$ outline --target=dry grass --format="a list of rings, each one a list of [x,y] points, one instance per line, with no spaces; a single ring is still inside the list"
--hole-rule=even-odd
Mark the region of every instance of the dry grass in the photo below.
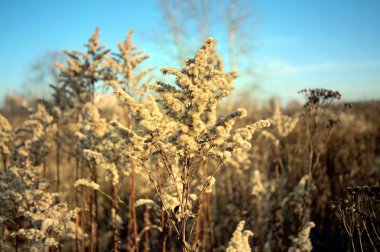
[[[140,64],[150,57],[134,45],[131,31],[123,43],[118,44],[119,52],[112,52],[100,45],[98,28],[86,46],[87,50],[67,52],[67,65],[56,64],[61,72],[60,82],[54,85],[52,99],[33,105],[12,97],[0,114],[0,153],[1,157],[0,198],[1,249],[5,251],[106,251],[311,251],[313,247],[321,251],[356,250],[366,251],[379,249],[379,210],[380,153],[378,145],[380,139],[379,102],[341,105],[339,92],[322,89],[304,90],[300,93],[306,97],[306,105],[281,108],[277,100],[260,110],[252,100],[242,99],[235,103],[221,102],[231,94],[236,73],[224,71],[223,62],[216,52],[215,41],[209,38],[193,59],[189,59],[182,69],[163,68],[161,73],[175,76],[176,81],[172,84],[154,82],[150,74],[152,69],[141,70]],[[98,94],[99,87],[112,89],[115,95]]]

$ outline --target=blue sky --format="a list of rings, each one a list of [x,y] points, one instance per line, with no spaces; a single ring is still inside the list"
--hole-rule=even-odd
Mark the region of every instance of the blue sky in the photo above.
[[[320,87],[340,90],[346,99],[354,100],[363,99],[380,99],[380,1],[376,0],[334,0],[295,0],[289,1],[275,0],[257,0],[252,11],[258,22],[253,34],[255,49],[248,64],[254,73],[253,78],[247,78],[242,72],[242,77],[238,84],[239,88],[249,88],[251,83],[259,84],[257,97],[267,97],[276,95],[286,100],[296,97],[298,89]],[[154,38],[161,35],[159,31],[163,29],[162,19],[157,9],[157,4],[155,0],[135,1],[102,1],[98,0],[86,1],[23,1],[0,1],[0,96],[22,89],[28,66],[39,56],[50,50],[75,49],[83,50],[83,45],[98,25],[101,29],[101,42],[111,48],[115,48],[116,43],[123,40],[130,29],[135,29],[135,44],[152,55],[152,64],[158,67],[174,64],[165,55],[165,51],[155,44]],[[209,35],[220,37],[221,28]]]

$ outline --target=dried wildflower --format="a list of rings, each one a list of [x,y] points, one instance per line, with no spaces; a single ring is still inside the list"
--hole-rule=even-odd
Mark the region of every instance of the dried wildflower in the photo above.
[[[95,161],[95,162],[98,167],[106,172],[106,180],[107,182],[111,182],[113,186],[117,186],[119,183],[119,172],[115,164],[111,162],[108,162],[105,157],[101,154],[100,153],[89,150],[84,150],[84,156],[89,160]],[[96,191],[97,189],[92,188]]]
[[[70,221],[71,217],[68,211],[66,204],[58,203],[57,194],[50,193],[48,190],[48,184],[39,178],[36,167],[32,166],[28,159],[24,161],[23,167],[11,166],[6,172],[1,174],[0,179],[1,188],[0,199],[4,205],[0,209],[0,215],[2,220],[2,225],[8,232],[3,238],[7,240],[11,238],[20,239],[26,239],[31,241],[29,244],[44,246],[47,250],[58,245],[58,241],[52,243],[53,239],[63,236],[66,232],[66,226]],[[21,217],[25,222],[18,225],[14,225]],[[20,248],[25,246],[21,244]]]
[[[376,186],[356,186],[354,187],[348,187],[347,190],[349,194],[349,197],[344,199],[340,198],[334,202],[330,203],[330,209],[333,210],[338,219],[342,222],[348,235],[349,235],[353,249],[355,250],[354,240],[356,235],[361,235],[361,233],[365,232],[372,246],[376,251],[376,239],[378,231],[377,227],[379,226],[380,220],[379,210],[380,208],[380,187]]]
[[[196,176],[197,165],[207,165],[207,160],[216,159],[219,163],[204,185],[199,185],[200,194],[211,192],[211,188],[215,181],[214,174],[226,161],[232,159],[233,151],[250,147],[250,140],[255,132],[270,125],[269,121],[264,120],[233,131],[235,120],[245,117],[247,113],[243,108],[218,118],[216,111],[216,107],[224,97],[227,97],[233,88],[231,84],[232,78],[214,64],[211,55],[215,53],[215,41],[210,37],[196,54],[194,58],[187,61],[183,69],[163,68],[161,73],[174,75],[176,79],[174,86],[158,81],[153,87],[160,97],[156,101],[149,99],[147,103],[137,101],[134,97],[126,92],[116,81],[110,82],[114,89],[117,96],[130,110],[134,120],[133,127],[128,128],[115,121],[110,123],[123,140],[122,149],[127,152],[129,157],[135,165],[145,167],[146,172],[151,172],[157,167],[168,172],[159,195],[165,211],[172,210],[175,214],[175,221],[186,226],[188,219],[196,215],[192,212],[196,203],[202,199],[201,195],[191,200],[192,188],[191,183]],[[156,179],[150,173],[149,177],[157,189]],[[188,247],[187,241],[182,241],[184,247]],[[177,235],[181,236],[177,227],[172,223],[177,231]],[[153,170],[150,166],[149,160],[153,165]],[[181,235],[186,238],[186,233]]]
[[[261,198],[261,194],[265,191],[264,184],[263,186],[262,181],[260,173],[257,169],[256,171],[255,169],[253,179],[252,185],[253,183],[253,186],[251,194],[256,197]]]
[[[251,248],[249,244],[249,236],[253,236],[253,232],[252,232],[248,230],[242,230],[244,229],[245,221],[240,221],[233,234],[233,236],[230,241],[226,250],[228,252],[250,252]]]
[[[261,120],[251,125],[249,125],[244,128],[240,128],[236,130],[235,131],[227,140],[227,149],[230,150],[234,150],[238,148],[250,148],[251,146],[250,141],[253,135],[258,131],[264,128],[266,128],[270,126],[270,122],[267,120]]]
[[[341,98],[341,94],[337,91],[334,91],[326,89],[304,89],[300,91],[299,92],[299,93],[304,95],[305,96],[307,101],[304,107],[309,109],[316,106],[323,106],[327,104],[329,104],[335,100],[339,100]]]
[[[293,191],[288,194],[288,196],[283,199],[282,204],[288,203],[296,214],[301,214],[304,210],[304,202],[305,196],[307,189],[307,184],[309,181],[309,177],[308,175],[304,175],[299,181],[298,183],[293,190]],[[311,184],[312,190],[316,189],[315,185]]]
[[[92,181],[90,181],[86,179],[80,179],[75,182],[74,187],[83,186],[91,188],[94,190],[98,190],[100,189],[100,185]]]
[[[282,113],[279,102],[276,99],[274,106],[274,112],[272,118],[268,120],[274,125],[273,129],[275,131],[269,132],[270,131],[265,131],[265,133],[268,138],[275,139],[274,141],[287,137],[295,128],[299,121],[299,117],[298,116],[290,117]]]
[[[154,207],[156,204],[153,200],[149,199],[140,199],[136,201],[135,206],[135,207],[139,207],[140,206],[145,205],[149,207]]]
[[[0,114],[0,154],[2,158],[4,169],[6,168],[7,159],[10,154],[11,154],[11,150],[10,147],[14,137],[14,133],[10,124],[7,119]]]
[[[38,105],[37,110],[34,114],[31,115],[29,119],[25,121],[21,127],[17,129],[15,133],[14,144],[15,148],[13,152],[12,164],[22,166],[24,161],[28,158],[32,163],[33,166],[38,166],[45,163],[52,148],[51,136],[56,132],[56,126],[53,122],[52,116],[49,115],[43,105]]]
[[[94,98],[95,86],[97,82],[106,78],[107,73],[107,69],[102,67],[102,65],[107,55],[110,51],[105,49],[104,46],[100,45],[99,34],[99,28],[97,28],[89,40],[88,44],[84,45],[87,47],[87,52],[73,51],[65,51],[65,54],[69,57],[66,59],[67,67],[59,63],[55,63],[55,65],[61,72],[59,83],[59,85],[53,88],[55,92],[53,95],[60,108],[74,107],[74,104],[84,104],[93,100]]]
[[[206,193],[210,193],[212,192],[212,188],[215,183],[215,181],[216,181],[214,177],[210,176],[209,176],[206,181],[204,185],[201,185],[196,188],[200,191],[204,191]]]
[[[50,237],[45,240],[45,244],[44,245],[49,248],[52,247],[57,247],[59,246],[59,242],[54,238],[52,237]]]
[[[288,252],[308,252],[312,250],[313,249],[312,244],[309,237],[311,228],[315,227],[315,223],[313,222],[309,222],[305,224],[301,231],[298,235],[298,237],[291,239],[293,240],[293,244],[291,248],[288,249]]]
[[[145,77],[154,69],[152,68],[144,69],[144,70],[137,72],[138,66],[151,56],[146,54],[141,50],[139,50],[133,43],[133,31],[129,31],[126,38],[124,42],[118,44],[119,53],[113,55],[113,57],[106,57],[102,66],[106,69],[106,73],[104,79],[106,80],[106,84],[114,88],[118,87],[127,92],[133,96],[138,95],[142,98],[146,90],[150,83],[151,79]]]

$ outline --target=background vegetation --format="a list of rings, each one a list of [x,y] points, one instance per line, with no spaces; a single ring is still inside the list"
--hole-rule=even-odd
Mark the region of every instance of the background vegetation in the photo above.
[[[380,245],[380,101],[343,102],[340,91],[321,88],[299,90],[299,96],[304,98],[303,103],[292,101],[285,106],[275,97],[262,102],[255,101],[254,88],[233,91],[236,80],[249,81],[254,75],[249,60],[254,45],[251,28],[256,25],[253,13],[240,1],[158,1],[167,31],[155,43],[169,54],[179,67],[149,68],[150,56],[135,45],[132,31],[112,50],[101,43],[98,27],[82,49],[49,53],[36,60],[26,81],[35,85],[50,83],[49,89],[35,87],[43,98],[32,98],[8,94],[0,111],[0,246],[2,251],[282,251],[379,251]],[[223,29],[225,58],[220,57],[216,39],[207,36],[213,29]],[[195,34],[190,40],[189,33]]]

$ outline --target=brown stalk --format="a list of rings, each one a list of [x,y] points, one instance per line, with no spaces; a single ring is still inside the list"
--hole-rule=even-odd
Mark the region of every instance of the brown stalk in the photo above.
[[[75,237],[76,251],[78,252],[79,250],[79,238],[78,240],[79,234],[79,230],[80,222],[79,224],[80,216],[79,216],[80,214],[78,210],[76,213],[75,229]]]
[[[150,234],[149,229],[145,232],[144,247],[144,252],[149,252],[150,250]],[[145,227],[149,227],[151,225],[150,218],[149,208],[147,207],[145,207],[144,217]]]
[[[60,182],[60,156],[61,146],[59,138],[59,125],[57,122],[57,128],[56,139],[55,143],[56,141],[56,191],[59,192]]]
[[[119,227],[117,223],[116,217],[118,212],[119,204],[119,203],[116,186],[113,186],[113,194],[114,198],[113,203],[113,207],[115,210],[115,214],[113,222],[114,227],[113,228],[113,236],[114,250],[112,250],[116,252],[120,251],[120,232]]]
[[[134,169],[132,165],[132,171],[130,177],[130,209],[132,220],[133,231],[133,235],[135,250],[137,252],[139,251],[138,236],[138,230],[136,213],[135,204],[135,183],[134,178],[135,174],[134,173]]]
[[[93,220],[93,215],[94,209],[93,204],[94,198],[93,194],[94,194],[92,189],[90,192],[89,215],[89,223],[90,232],[89,230],[90,236],[90,252],[93,252],[94,250],[94,237]]]
[[[212,249],[215,245],[214,232],[214,228],[212,220],[212,202],[211,195],[208,195],[207,200],[208,212],[207,216],[207,220],[209,224],[210,239],[211,247]]]
[[[162,243],[162,252],[166,252],[166,244],[168,236],[168,228],[166,224],[165,210],[163,210],[164,208],[163,202],[162,201],[160,202],[161,208],[160,225],[162,229],[161,235]],[[158,167],[157,165],[158,188],[158,190],[157,190],[159,195],[162,195],[162,177]]]

